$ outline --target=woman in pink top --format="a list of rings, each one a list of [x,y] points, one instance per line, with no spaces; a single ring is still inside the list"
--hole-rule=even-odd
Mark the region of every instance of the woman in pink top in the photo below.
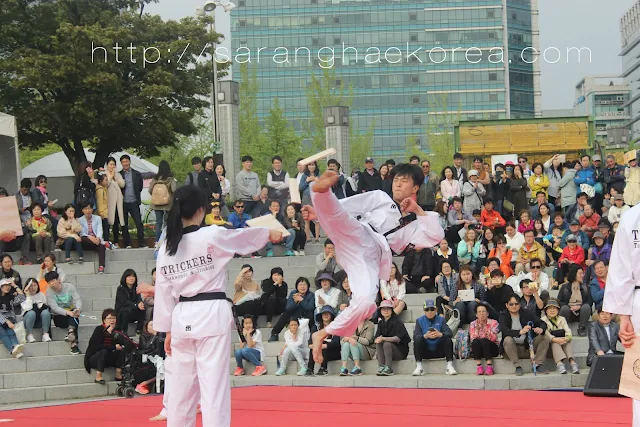
[[[460,185],[458,180],[454,179],[454,173],[451,167],[448,166],[443,169],[442,174],[442,180],[440,184],[441,195],[443,200],[449,204],[452,198],[461,196],[461,190]]]
[[[472,353],[477,365],[477,375],[493,375],[494,372],[491,360],[499,354],[498,339],[499,326],[497,321],[493,319],[489,319],[487,306],[483,303],[479,303],[476,307],[476,320],[470,323],[469,336],[469,340],[471,343]],[[486,371],[484,370],[481,361],[483,357],[486,361]]]
[[[530,214],[528,210],[522,210],[520,214],[520,219],[517,230],[519,233],[524,234],[525,231],[530,230],[534,230],[534,221],[531,220]]]

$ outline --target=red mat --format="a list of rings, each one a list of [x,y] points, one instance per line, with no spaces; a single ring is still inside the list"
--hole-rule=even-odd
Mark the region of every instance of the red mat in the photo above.
[[[327,427],[327,425],[361,427],[388,426],[397,427],[433,423],[439,427],[471,425],[475,427],[491,427],[513,422],[519,427],[626,426],[631,424],[631,400],[623,398],[600,398],[586,397],[580,392],[452,390],[420,389],[289,387],[247,387],[233,389],[233,427],[275,427],[301,425],[308,427]],[[162,396],[152,396],[18,410],[0,412],[0,424],[8,426],[33,426],[66,427],[70,425],[98,427],[128,427],[142,424],[164,426],[164,422],[148,423],[148,418],[159,413],[162,405]],[[201,426],[200,415],[197,426]]]

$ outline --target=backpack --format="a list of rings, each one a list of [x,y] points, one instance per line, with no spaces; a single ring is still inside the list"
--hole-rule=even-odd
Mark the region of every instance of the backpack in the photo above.
[[[82,180],[80,186],[78,190],[76,201],[76,205],[81,207],[89,204],[93,204],[95,199],[93,191],[89,188],[82,186]]]
[[[467,359],[470,357],[471,350],[470,352],[469,334],[467,330],[459,329],[455,336],[455,343],[454,352],[458,358],[462,360]]]
[[[151,201],[153,205],[158,206],[163,206],[168,204],[170,200],[170,192],[169,188],[166,183],[162,182],[157,182],[154,186],[152,192],[152,196]]]

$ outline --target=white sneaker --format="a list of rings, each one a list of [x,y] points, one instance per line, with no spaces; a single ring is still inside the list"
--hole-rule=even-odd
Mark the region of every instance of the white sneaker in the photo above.
[[[453,366],[447,366],[446,371],[445,369],[445,374],[448,375],[457,375],[457,371],[455,370]]]
[[[302,250],[300,252],[299,250],[299,255],[302,256],[306,256],[305,252],[306,251]]]
[[[43,333],[42,338],[42,342],[51,342],[52,340],[49,334],[47,333]]]
[[[26,338],[27,342],[30,343],[34,343],[36,340],[32,334],[28,334]]]
[[[11,352],[11,355],[18,359],[22,357],[23,357],[24,344],[18,344],[14,346]]]
[[[417,368],[413,371],[412,376],[420,376],[424,375],[424,372],[422,368],[420,367],[415,367]]]
[[[294,252],[294,256],[299,256],[300,255],[299,251],[292,251]]]

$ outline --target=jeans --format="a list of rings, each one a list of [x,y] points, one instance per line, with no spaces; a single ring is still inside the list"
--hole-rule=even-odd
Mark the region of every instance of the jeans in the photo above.
[[[475,309],[477,305],[477,301],[471,301],[467,302],[459,302],[455,304],[454,308],[459,310],[461,319],[460,324],[463,325],[469,324],[473,321],[476,320]]]
[[[79,258],[83,258],[83,254],[82,241],[78,242],[74,238],[70,237],[64,240],[64,244],[63,245],[65,252],[65,257],[66,259],[70,259],[71,250],[75,245],[75,250],[77,251]]]
[[[256,366],[260,366],[263,364],[260,360],[260,352],[253,348],[244,347],[246,348],[238,349],[235,352],[235,357],[238,368],[243,368],[243,359],[245,359]]]
[[[158,209],[154,210],[154,211],[156,223],[155,224],[155,239],[157,243],[160,239],[164,222],[164,218],[166,211],[162,210],[156,210]]]
[[[15,345],[18,345],[18,341],[15,333],[13,329],[7,328],[0,326],[0,339],[9,352],[12,350]]]
[[[294,243],[296,233],[294,229],[287,229],[290,234],[286,239],[287,240],[283,239],[285,242],[285,246],[286,250],[292,251],[293,249],[293,241]],[[273,245],[274,244],[269,241],[266,246],[267,251],[268,250],[272,250],[273,249]]]
[[[362,357],[367,352],[362,344],[358,343],[354,346],[348,342],[344,342],[341,346],[341,361],[347,361],[351,357],[355,361],[363,360]]]
[[[49,309],[45,309],[38,313],[36,310],[31,310],[25,313],[23,318],[25,329],[27,334],[31,334],[35,326],[36,327],[41,327],[43,333],[49,333],[51,324],[51,315]]]

